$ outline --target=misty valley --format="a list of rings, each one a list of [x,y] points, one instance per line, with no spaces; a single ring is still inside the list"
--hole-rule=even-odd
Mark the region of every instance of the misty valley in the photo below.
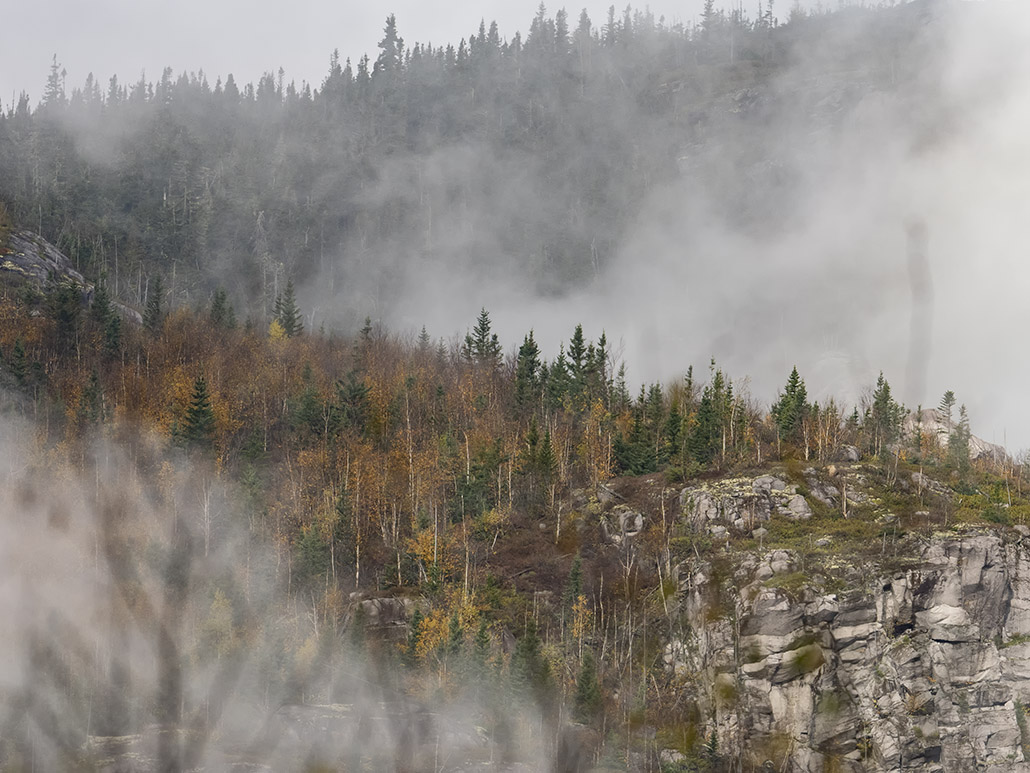
[[[38,100],[23,91],[0,116],[0,771],[315,771],[645,773],[1030,771],[1030,461],[1024,361],[1014,349],[1025,306],[1014,244],[1022,244],[1030,96],[1030,10],[998,0],[926,0],[746,10],[709,1],[689,25],[629,7],[597,20],[541,6],[522,33],[472,18],[473,34],[447,45],[404,41],[402,19],[388,15],[375,56],[330,53],[321,83],[293,82],[281,68],[252,83],[168,69],[156,80],[67,83],[57,54]]]

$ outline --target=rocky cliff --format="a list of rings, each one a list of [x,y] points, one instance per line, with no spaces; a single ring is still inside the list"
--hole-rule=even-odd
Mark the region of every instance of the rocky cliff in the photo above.
[[[88,304],[93,297],[94,285],[86,280],[72,265],[71,261],[55,246],[39,235],[28,231],[17,231],[6,234],[0,245],[0,287],[5,285],[17,288],[28,286],[38,291],[46,291],[53,283],[69,283],[79,289],[82,294],[84,304]],[[117,301],[112,301],[123,317],[141,325],[142,317],[138,311]]]
[[[1030,696],[1030,529],[1018,527],[994,533],[983,530],[930,536],[905,560],[854,561],[841,555],[818,582],[809,582],[796,550],[756,551],[738,558],[727,572],[715,559],[696,557],[678,566],[680,611],[689,626],[666,647],[666,662],[698,696],[701,710],[724,749],[742,748],[754,765],[801,771],[975,771],[1029,771],[1025,706]]]

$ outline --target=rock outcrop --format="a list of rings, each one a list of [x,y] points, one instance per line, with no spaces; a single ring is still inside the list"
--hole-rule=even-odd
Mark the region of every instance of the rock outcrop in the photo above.
[[[951,433],[955,428],[957,423],[954,418],[948,420],[942,411],[932,408],[925,409],[920,413],[913,413],[908,416],[905,423],[905,433],[911,436],[918,430],[926,437],[933,438],[943,447],[947,447]],[[972,434],[969,439],[969,451],[971,460],[975,460],[987,458],[997,460],[1008,458],[1008,454],[1002,446],[991,443]]]
[[[741,533],[750,533],[771,517],[774,512],[795,520],[803,520],[812,517],[812,510],[804,495],[800,494],[797,487],[774,475],[764,475],[754,478],[734,478],[684,489],[680,495],[680,506],[688,526],[695,531],[708,531],[716,535],[725,534],[729,527]]]
[[[20,231],[9,234],[5,248],[0,253],[0,276],[9,281],[29,282],[40,290],[50,281],[65,281],[70,282],[88,292],[91,288],[81,274],[72,267],[70,261],[55,246],[36,234],[26,231]]]
[[[71,261],[55,246],[37,234],[27,231],[9,233],[0,251],[0,283],[16,286],[29,286],[42,293],[55,283],[70,283],[81,291],[84,306],[89,304],[93,296],[94,288],[72,265]],[[139,312],[116,301],[111,301],[123,317],[138,324],[142,324],[142,317]]]
[[[925,542],[918,560],[892,570],[885,566],[851,566],[849,589],[830,593],[806,583],[777,587],[779,576],[803,577],[797,555],[781,549],[739,560],[733,580],[721,580],[708,561],[691,561],[679,566],[680,610],[691,632],[666,646],[666,663],[699,698],[699,707],[722,748],[742,748],[755,767],[802,771],[1030,771],[1024,750],[1030,742],[1023,706],[1030,702],[1030,547],[1015,530],[1000,534],[940,535]],[[722,608],[712,609],[716,597]]]

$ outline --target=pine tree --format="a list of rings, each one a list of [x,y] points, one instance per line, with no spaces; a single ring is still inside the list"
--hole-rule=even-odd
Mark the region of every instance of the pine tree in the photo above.
[[[163,319],[163,310],[162,308],[164,291],[161,276],[157,275],[149,289],[146,306],[143,318],[143,323],[145,328],[152,333],[158,332],[161,326]]]
[[[938,410],[945,425],[944,433],[946,437],[950,435],[952,430],[953,410],[956,403],[956,398],[953,391],[947,390],[942,397],[939,405]]]
[[[795,365],[790,375],[783,391],[771,412],[780,438],[789,442],[796,441],[804,419],[810,408],[807,402],[807,391]]]
[[[892,397],[890,385],[880,372],[874,392],[869,417],[869,426],[871,433],[871,449],[875,456],[885,454],[889,446],[899,439],[903,423],[904,410]]]
[[[181,433],[183,438],[190,444],[202,448],[208,448],[212,446],[215,434],[215,419],[212,405],[206,381],[203,375],[198,375],[195,381],[190,404],[187,410]]]
[[[47,309],[49,316],[55,321],[57,341],[59,347],[66,350],[72,350],[77,342],[82,312],[82,293],[78,286],[69,281],[62,280],[53,287],[47,297]]]
[[[300,335],[303,331],[303,324],[302,317],[297,305],[292,279],[287,282],[285,291],[277,303],[277,312],[276,316],[286,336],[292,338]]]
[[[107,357],[113,358],[117,357],[121,350],[122,336],[122,322],[119,314],[112,314],[108,319],[104,331],[104,352]]]
[[[960,408],[959,419],[949,437],[948,448],[948,454],[949,460],[962,475],[968,472],[970,464],[970,441],[971,435],[968,416],[964,403]]]
[[[447,651],[448,657],[455,658],[460,655],[464,646],[464,630],[462,626],[457,612],[454,612],[450,619],[448,631]]]
[[[583,654],[579,672],[577,677],[574,704],[574,713],[577,720],[584,723],[589,723],[599,718],[603,708],[603,704],[600,687],[594,656],[590,649],[586,649]]]
[[[403,662],[410,667],[414,667],[417,662],[419,646],[423,635],[423,629],[424,617],[420,609],[416,609],[412,615],[409,626],[409,631],[403,655]]]
[[[395,74],[401,68],[403,60],[404,40],[398,35],[395,15],[391,14],[387,17],[384,29],[384,37],[379,43],[380,53],[373,67],[373,77]]]
[[[476,667],[481,673],[485,673],[487,660],[489,656],[490,638],[486,619],[480,619],[480,623],[473,644],[473,660]]]
[[[83,389],[78,408],[77,417],[80,428],[91,426],[103,420],[103,394],[97,371],[94,369],[87,384]]]
[[[541,444],[537,460],[537,469],[542,483],[545,487],[550,485],[553,481],[557,472],[557,460],[553,448],[552,441],[549,429],[545,429],[543,440]]]
[[[584,378],[587,351],[582,326],[581,324],[577,324],[572,337],[569,342],[568,353],[570,364],[570,373],[575,391],[578,392],[582,389]]]
[[[235,313],[224,289],[218,288],[214,293],[209,313],[209,318],[212,324],[216,327],[224,329],[233,329],[236,325]]]
[[[100,329],[104,329],[114,312],[106,286],[104,282],[99,282],[95,288],[93,297],[90,308],[90,317],[97,325]]]
[[[541,651],[541,642],[538,636],[535,623],[531,620],[527,624],[525,634],[517,641],[511,660],[511,673],[515,687],[534,696],[541,705],[549,702],[552,680],[549,664]]]
[[[715,456],[719,434],[719,418],[714,407],[711,386],[706,386],[704,390],[695,415],[695,419],[687,440],[687,451],[697,464],[705,466],[711,463]]]
[[[567,610],[572,608],[582,591],[582,558],[578,553],[573,561],[563,596],[563,605]]]
[[[10,361],[10,370],[19,386],[24,385],[28,377],[29,367],[28,359],[26,353],[23,339],[19,336],[15,341]]]
[[[515,378],[515,403],[521,409],[532,405],[539,399],[540,387],[539,373],[540,369],[539,351],[531,330],[520,347],[516,363]]]
[[[495,370],[500,365],[502,353],[497,334],[491,332],[491,324],[488,312],[483,308],[478,316],[476,325],[472,332],[466,335],[462,353],[466,360]]]

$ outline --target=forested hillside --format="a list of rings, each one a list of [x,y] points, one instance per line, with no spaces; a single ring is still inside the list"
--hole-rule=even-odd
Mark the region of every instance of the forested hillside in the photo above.
[[[811,404],[802,377],[794,369],[773,406],[759,405],[713,363],[702,376],[631,390],[603,335],[594,340],[577,326],[556,359],[543,358],[530,331],[508,359],[484,309],[458,342],[402,339],[368,322],[355,338],[306,331],[290,284],[277,300],[269,328],[242,327],[222,291],[200,312],[165,307],[166,296],[153,291],[141,325],[122,321],[101,284],[86,308],[75,285],[7,288],[1,307],[7,497],[17,576],[36,578],[39,610],[9,609],[23,644],[50,642],[16,677],[39,696],[8,688],[10,706],[29,700],[28,715],[12,714],[3,763],[13,770],[37,753],[52,764],[92,770],[134,749],[162,769],[246,759],[295,770],[302,760],[357,760],[421,771],[443,731],[453,764],[481,764],[496,754],[532,769],[582,770],[600,755],[618,769],[656,770],[665,748],[666,770],[713,769],[773,752],[717,749],[721,727],[704,699],[686,688],[704,673],[670,669],[669,642],[702,624],[678,597],[693,559],[733,563],[757,548],[798,556],[810,569],[767,581],[770,588],[840,587],[817,567],[843,554],[892,566],[934,529],[1000,528],[1025,521],[1024,468],[1003,455],[970,460],[968,418],[948,393],[930,430],[898,404],[882,376],[868,405]],[[766,510],[707,510],[707,486],[744,486],[748,494],[765,473]],[[386,723],[382,740],[348,741],[357,721]],[[468,721],[486,727],[485,747],[461,738]],[[433,723],[416,742],[403,741],[415,721]],[[160,735],[180,725],[189,731],[177,740]]]
[[[973,435],[974,406],[1000,397],[927,392],[934,290],[959,281],[965,295],[938,305],[977,329],[976,356],[987,356],[993,337],[1012,361],[1011,328],[998,319],[1000,278],[967,257],[1009,235],[1015,209],[965,201],[1020,165],[971,151],[1020,146],[1017,94],[1000,71],[1026,55],[954,42],[986,4],[918,0],[827,12],[719,10],[710,0],[698,25],[673,25],[632,7],[599,20],[540,9],[524,36],[483,20],[465,40],[438,46],[404,41],[404,20],[389,16],[374,57],[331,52],[320,84],[293,83],[282,70],[253,83],[166,70],[157,81],[65,84],[58,54],[39,105],[25,95],[0,118],[0,717],[0,770],[531,771],[747,771],[1028,770],[1030,706],[1030,462]],[[814,341],[849,352],[849,394],[811,389],[804,357]],[[490,294],[524,306],[517,334],[499,325]],[[741,361],[776,370],[774,394],[736,370]],[[580,323],[558,325],[530,302],[544,297]],[[952,335],[934,356],[972,371]],[[668,342],[712,342],[698,363]],[[896,386],[901,380],[934,405],[905,405]],[[430,309],[454,325],[409,325]],[[973,287],[989,284],[990,315]],[[640,345],[627,347],[623,334],[632,322]]]
[[[255,317],[266,317],[287,276],[307,287],[323,318],[355,330],[365,315],[387,318],[392,307],[432,278],[434,287],[454,276],[526,282],[537,292],[564,292],[589,281],[607,267],[650,192],[683,175],[705,190],[713,216],[726,216],[743,228],[776,228],[803,180],[797,163],[783,153],[803,133],[833,127],[870,91],[903,92],[934,54],[934,5],[920,2],[885,10],[851,8],[836,14],[775,16],[771,5],[756,16],[709,7],[698,27],[671,26],[645,11],[628,9],[599,20],[540,10],[525,34],[501,31],[487,19],[458,43],[436,46],[403,40],[403,19],[388,18],[378,52],[358,59],[327,51],[327,72],[321,84],[294,83],[280,71],[251,84],[167,70],[155,81],[65,84],[58,55],[38,106],[25,94],[0,121],[0,192],[15,220],[54,241],[89,276],[107,275],[112,295],[143,308],[149,279],[161,274],[174,303],[197,302],[221,285]]]

